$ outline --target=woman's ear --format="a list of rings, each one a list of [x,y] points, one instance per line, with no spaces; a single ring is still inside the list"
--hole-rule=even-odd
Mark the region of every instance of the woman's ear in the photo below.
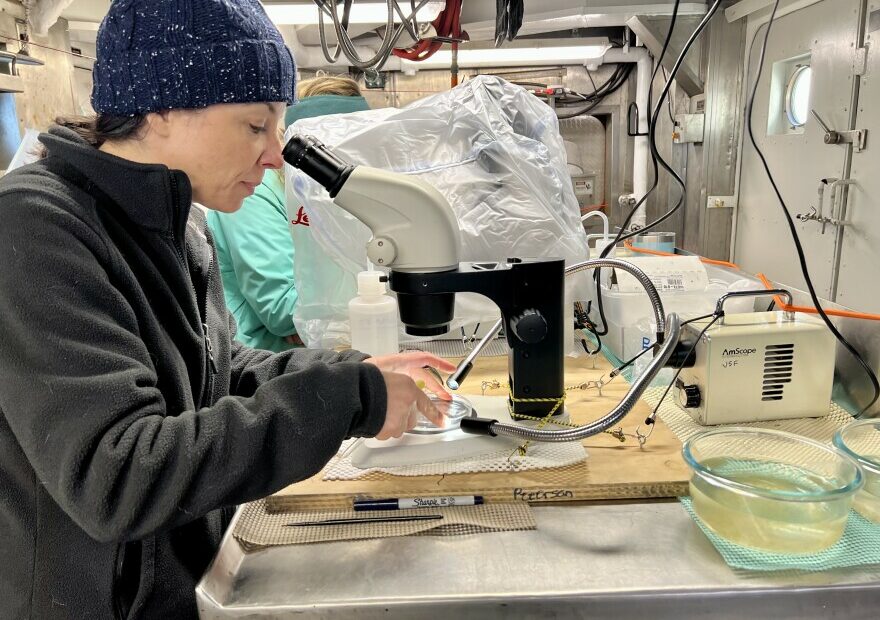
[[[173,115],[172,111],[166,110],[148,113],[146,117],[146,130],[154,134],[159,137],[166,138],[173,134],[172,127],[174,123]]]

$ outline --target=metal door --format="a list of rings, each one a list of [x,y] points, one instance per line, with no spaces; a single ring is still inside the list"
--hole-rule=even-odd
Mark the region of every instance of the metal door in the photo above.
[[[880,290],[877,285],[880,265],[880,209],[878,203],[880,192],[880,106],[880,9],[880,2],[873,1],[869,3],[866,22],[865,47],[867,51],[866,72],[861,78],[855,128],[867,130],[867,149],[853,154],[851,176],[853,184],[849,186],[849,197],[843,219],[845,224],[841,233],[841,246],[837,303],[865,312],[880,313]]]
[[[825,132],[811,113],[802,127],[794,127],[788,118],[789,79],[800,66],[809,66],[812,72],[809,105],[831,128],[848,128],[854,94],[854,62],[857,52],[861,0],[823,0],[799,9],[780,13],[772,27],[753,111],[755,136],[769,163],[772,174],[792,214],[809,214],[812,206],[819,210],[818,190],[824,178],[824,214],[828,216],[833,180],[846,178],[849,146],[824,144]],[[754,149],[747,136],[744,141],[733,259],[747,271],[765,273],[773,280],[801,289],[805,287],[792,240],[779,205]],[[796,222],[816,291],[823,298],[832,298],[832,280],[835,258],[835,227],[826,224],[823,235],[821,223],[814,220]],[[749,95],[770,9],[750,16],[747,37]]]

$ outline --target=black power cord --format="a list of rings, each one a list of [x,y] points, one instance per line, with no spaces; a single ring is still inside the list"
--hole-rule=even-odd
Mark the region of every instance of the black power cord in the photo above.
[[[802,274],[806,282],[811,300],[817,312],[838,341],[857,361],[868,375],[873,387],[874,395],[871,401],[861,410],[860,415],[868,411],[880,398],[880,383],[875,373],[860,354],[839,331],[830,319],[822,307],[809,273],[805,255],[794,221],[771,172],[767,161],[755,138],[752,121],[754,103],[762,72],[770,32],[775,19],[780,0],[776,0],[765,32],[758,62],[757,72],[747,106],[746,113],[748,133],[750,141],[758,156],[783,212],[796,249]]]
[[[557,115],[560,120],[564,120],[576,117],[588,113],[598,106],[604,98],[618,90],[627,80],[632,71],[633,66],[630,62],[625,64],[618,64],[611,76],[603,83],[595,88],[594,92],[588,95],[580,94],[582,101],[577,103],[585,102],[588,104],[580,108],[569,111],[567,107],[561,107],[557,108]],[[564,115],[559,113],[565,109]]]
[[[648,94],[648,109],[653,110],[652,99],[653,87],[657,74],[668,49],[676,23],[680,4],[680,0],[676,0],[674,4],[669,27],[659,55],[655,60],[655,65],[651,77]],[[657,150],[652,148],[651,152],[654,182],[649,190],[636,204],[630,212],[621,227],[621,231],[625,230],[635,213],[659,184],[659,175],[658,160],[655,154]],[[593,275],[597,293],[597,306],[601,327],[596,326],[596,332],[605,335],[609,332],[604,313],[604,308],[602,304],[600,277],[601,269],[597,269]],[[618,241],[616,238],[614,242],[604,249],[599,257],[605,258]],[[654,132],[649,122],[648,136],[649,142],[654,140]]]
[[[649,143],[655,168],[655,182],[649,190],[631,210],[621,227],[613,242],[604,249],[600,257],[605,258],[618,243],[643,233],[655,227],[673,216],[685,202],[687,193],[684,181],[672,167],[660,155],[656,142],[656,128],[664,101],[668,95],[675,78],[690,49],[708,25],[712,18],[720,7],[722,0],[715,0],[703,18],[687,40],[672,69],[653,110],[649,132]],[[639,230],[626,232],[627,227],[638,209],[656,189],[659,179],[656,167],[658,164],[671,175],[680,189],[679,199],[669,211]],[[601,285],[597,276],[596,280],[597,306],[600,321],[602,325],[600,333],[607,333],[607,322],[604,315],[604,309],[601,297]],[[667,43],[670,38],[675,24],[675,12],[667,36]]]
[[[656,143],[656,127],[664,101],[668,96],[673,82],[690,49],[708,25],[710,21],[720,7],[722,0],[715,0],[703,18],[685,44],[671,71],[652,114],[651,124],[649,128],[649,143],[651,148],[652,156],[660,166],[669,173],[680,187],[681,193],[679,199],[673,207],[660,217],[638,230],[626,232],[626,228],[637,210],[657,187],[658,183],[657,178],[653,185],[642,199],[633,208],[615,238],[614,243],[606,247],[602,255],[603,259],[616,244],[650,230],[673,216],[684,203],[686,196],[686,187],[682,178],[663,158],[660,154]]]

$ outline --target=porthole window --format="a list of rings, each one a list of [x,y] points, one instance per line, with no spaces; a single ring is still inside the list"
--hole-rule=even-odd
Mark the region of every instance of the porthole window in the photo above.
[[[808,119],[810,107],[810,91],[812,70],[810,66],[806,65],[801,65],[796,68],[789,81],[786,94],[786,112],[789,122],[793,128],[798,128],[804,126]]]

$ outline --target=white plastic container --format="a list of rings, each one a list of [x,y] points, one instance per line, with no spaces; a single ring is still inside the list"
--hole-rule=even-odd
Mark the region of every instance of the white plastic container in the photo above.
[[[621,292],[603,287],[602,297],[604,311],[608,326],[608,334],[603,337],[603,342],[615,356],[622,360],[628,360],[654,342],[656,330],[652,306],[645,292]],[[719,298],[727,292],[742,290],[764,290],[763,286],[757,279],[745,274],[713,265],[705,265],[709,283],[704,290],[678,291],[673,290],[659,291],[666,315],[674,311],[684,320],[712,313]],[[725,312],[752,312],[755,301],[752,297],[731,300],[725,307]],[[647,354],[640,361],[647,363],[652,355]],[[599,317],[594,302],[592,316]],[[762,298],[768,304],[770,299]]]
[[[386,287],[383,280],[384,274],[377,271],[366,271],[358,273],[358,296],[352,299],[348,304],[351,335],[351,348],[373,356],[395,354],[399,352],[398,333],[399,318],[397,300],[386,293]]]

